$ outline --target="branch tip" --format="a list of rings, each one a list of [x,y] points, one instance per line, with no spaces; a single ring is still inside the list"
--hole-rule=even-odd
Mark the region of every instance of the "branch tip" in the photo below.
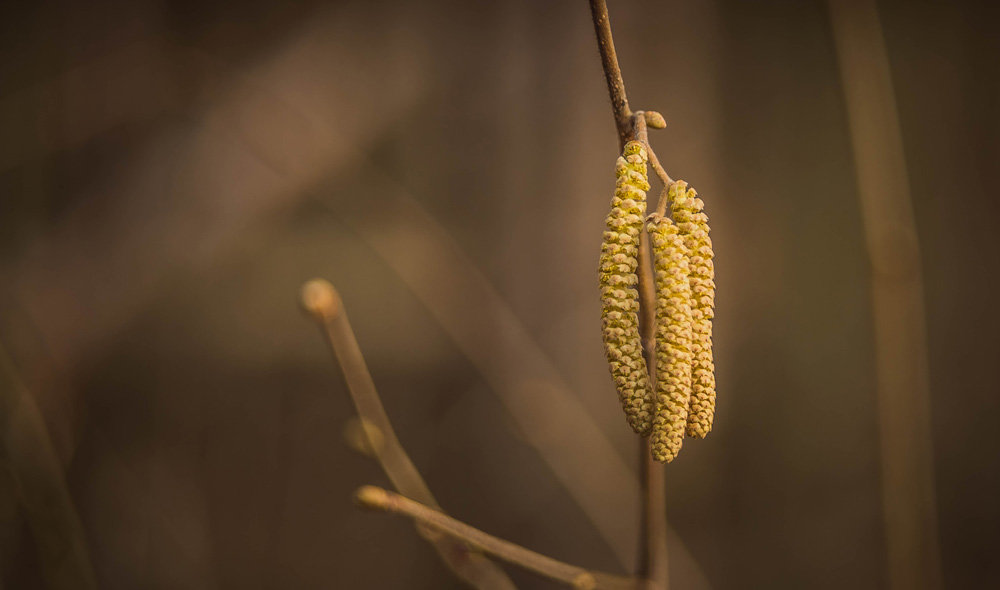
[[[300,293],[300,300],[305,311],[319,320],[330,320],[338,316],[342,310],[342,303],[339,294],[331,283],[323,279],[312,279],[303,284]]]
[[[356,490],[354,496],[354,501],[359,507],[376,511],[388,511],[391,500],[388,492],[382,488],[369,485],[365,485]]]

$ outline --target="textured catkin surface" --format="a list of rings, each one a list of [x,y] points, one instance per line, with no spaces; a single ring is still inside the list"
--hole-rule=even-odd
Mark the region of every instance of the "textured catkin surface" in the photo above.
[[[680,451],[686,429],[692,385],[691,322],[691,289],[689,281],[689,254],[677,226],[668,217],[649,220],[648,227],[654,254],[656,298],[656,349],[655,353],[657,381],[655,401],[655,413],[651,436],[651,449],[654,459],[661,462],[671,462]]]
[[[691,437],[704,438],[712,428],[714,418],[716,398],[714,364],[712,349],[712,320],[714,316],[714,297],[715,291],[713,259],[714,255],[709,234],[708,217],[703,211],[704,203],[684,181],[676,181],[670,189],[673,217],[688,252],[689,278],[692,299],[691,318],[692,387],[687,425],[687,435]]]
[[[602,305],[602,324],[604,348],[614,382],[629,425],[636,432],[643,436],[648,435],[651,429],[654,406],[638,328],[638,312],[639,308],[636,271],[641,231],[646,208],[646,192],[649,188],[647,177],[647,154],[639,142],[628,142],[616,164],[616,186],[609,213],[606,219],[607,229],[604,233],[599,268]]]

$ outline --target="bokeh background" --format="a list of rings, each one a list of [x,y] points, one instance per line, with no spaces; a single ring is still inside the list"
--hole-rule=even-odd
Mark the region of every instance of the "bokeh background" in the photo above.
[[[337,2],[101,1],[0,3],[0,326],[10,399],[25,393],[33,402],[4,402],[4,468],[0,474],[0,577],[5,588],[42,588],[50,566],[38,548],[62,542],[37,534],[67,496],[79,515],[79,536],[101,588],[460,588],[405,519],[357,511],[350,496],[361,483],[388,484],[377,465],[347,448],[341,433],[354,408],[317,328],[296,305],[300,283],[318,275],[338,286],[397,433],[446,510],[479,528],[569,562],[620,573],[630,571],[636,553],[635,441],[621,416],[601,351],[595,267],[618,147],[586,2]],[[666,472],[675,588],[885,588],[887,581],[880,487],[871,283],[843,92],[827,6],[824,2],[658,2],[611,1],[611,16],[632,107],[661,110],[669,124],[651,139],[671,175],[689,180],[707,200],[717,255],[718,418],[710,438],[690,443]],[[897,98],[924,272],[937,515],[944,587],[985,588],[1000,582],[1000,434],[997,190],[1000,126],[997,19],[990,2],[878,2]],[[511,569],[523,588],[556,588],[554,583]],[[63,474],[65,491],[45,488]]]

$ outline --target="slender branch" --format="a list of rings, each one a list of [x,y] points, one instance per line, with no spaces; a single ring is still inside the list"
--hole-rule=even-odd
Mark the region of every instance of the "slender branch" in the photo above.
[[[458,539],[486,553],[525,569],[567,584],[579,590],[636,590],[642,588],[643,581],[606,573],[592,571],[556,560],[523,547],[481,531],[430,507],[400,495],[375,486],[363,486],[356,491],[355,500],[363,507],[407,516],[428,528],[439,531]]]
[[[664,470],[662,465],[651,460],[648,440],[639,440],[640,477],[643,491],[641,497],[639,561],[638,575],[647,580],[650,587],[668,588],[667,549],[665,541],[667,533],[664,492]],[[664,185],[661,202],[671,181],[649,144],[646,132],[647,123],[656,128],[661,128],[666,125],[659,113],[647,117],[641,110],[634,118],[630,112],[623,80],[614,47],[606,0],[590,0],[590,7],[619,138],[619,148],[623,148],[631,135],[644,143],[653,169]],[[640,302],[640,333],[643,340],[643,351],[647,361],[650,387],[656,388],[655,361],[653,363],[655,323],[655,301],[649,240],[647,233],[641,231],[638,267],[638,291]]]
[[[656,154],[647,141],[646,146],[647,148],[650,165],[665,187],[666,187],[673,183],[673,180],[662,166]]]
[[[673,180],[662,166],[656,154],[649,141],[647,127],[658,128],[665,128],[665,123],[661,115],[655,111],[637,111],[632,115],[633,122],[634,136],[636,140],[642,142],[647,150],[647,153],[650,165],[665,188],[674,182]]]
[[[619,138],[619,150],[623,149],[629,138],[631,131],[631,115],[623,81],[614,45],[607,8],[605,0],[590,0],[590,6],[604,71],[614,114],[616,126]]]
[[[646,550],[644,576],[650,583],[651,587],[667,589],[669,581],[667,539],[668,534],[665,495],[665,469],[663,464],[653,460],[649,438],[643,438],[640,445],[642,454],[639,468],[644,472],[643,479],[645,484],[642,488],[644,497],[641,503],[644,511],[644,520],[646,528],[643,538]]]
[[[669,202],[669,192],[670,184],[664,184],[661,190],[655,212],[656,216],[661,218],[666,216],[666,209]]]
[[[399,441],[385,411],[344,309],[340,296],[330,283],[316,279],[308,282],[303,286],[301,296],[303,306],[319,324],[341,368],[362,425],[371,452],[398,491],[437,509],[439,505]],[[442,558],[457,576],[477,588],[489,590],[512,590],[516,587],[502,570],[480,553],[451,538],[433,535],[422,529],[421,534],[431,542]]]
[[[645,115],[645,111],[640,110],[635,112],[634,112],[631,118],[632,132],[632,137],[646,146],[649,147],[648,134],[648,124]]]
[[[655,295],[653,269],[650,241],[647,233],[643,230],[640,234],[640,244],[637,267],[638,281],[637,289],[640,301],[639,313],[640,319],[640,333],[642,340],[643,350],[649,375],[650,386],[655,392],[656,386],[655,338]],[[647,128],[643,111],[638,111],[633,115],[631,125],[633,129],[629,135],[648,146],[648,137]]]

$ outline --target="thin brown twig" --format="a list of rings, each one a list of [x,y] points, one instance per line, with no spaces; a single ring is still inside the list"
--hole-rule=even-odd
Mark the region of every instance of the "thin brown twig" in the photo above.
[[[614,45],[607,8],[605,0],[590,0],[590,6],[604,71],[614,114],[617,132],[619,137],[619,152],[623,149],[630,136],[632,123],[630,110],[623,80]]]
[[[657,203],[656,212],[661,217],[665,215],[669,199],[668,195],[670,186],[675,182],[664,169],[654,151],[647,141],[646,144],[649,161],[651,166],[661,181],[662,187]]]
[[[639,445],[640,476],[642,485],[640,538],[638,575],[648,581],[649,585],[667,589],[669,585],[666,543],[667,530],[664,491],[664,470],[662,465],[651,461],[648,441],[641,439]],[[633,118],[626,96],[625,87],[614,46],[606,0],[590,0],[590,7],[618,134],[620,151],[631,136],[637,136],[640,132],[653,168],[666,188],[671,180],[652,150],[645,134],[647,119],[645,115]],[[638,291],[640,302],[640,330],[649,373],[650,388],[656,388],[655,362],[653,362],[655,319],[654,314],[655,300],[649,242],[646,232],[641,232],[638,267]]]
[[[634,134],[636,140],[642,142],[646,148],[650,166],[665,188],[674,182],[661,164],[648,138],[648,132],[647,127],[660,128],[650,122],[653,121],[662,121],[662,117],[657,111],[637,111],[632,115],[633,120]]]
[[[648,125],[645,116],[645,111],[640,110],[633,113],[631,118],[632,132],[632,137],[643,144],[648,148],[649,144],[648,137]]]
[[[660,218],[666,216],[666,209],[669,203],[669,191],[670,185],[666,183],[662,188],[658,200],[657,206],[655,210],[655,215]]]
[[[666,187],[673,183],[673,180],[662,166],[655,152],[647,140],[646,145],[650,165],[665,187]]]
[[[643,230],[640,234],[640,244],[637,269],[638,273],[638,290],[640,301],[640,333],[643,345],[643,352],[647,365],[650,387],[654,392],[656,388],[655,339],[655,295],[652,258],[649,237]],[[638,111],[632,117],[632,126],[633,130],[630,135],[647,146],[648,152],[648,137],[647,128],[643,111]],[[639,558],[645,559],[646,555]]]
[[[580,590],[636,590],[642,587],[642,580],[589,570],[562,562],[484,532],[428,506],[375,486],[363,486],[356,491],[355,499],[363,507],[390,512],[407,516],[427,527],[454,537],[473,547],[515,565],[569,585]]]
[[[661,122],[663,117],[656,111],[637,111],[632,115],[635,140],[643,143],[646,149],[650,166],[661,182],[662,188],[657,204],[656,213],[661,217],[665,215],[669,188],[674,181],[663,167],[649,141],[647,127],[662,128],[654,125],[650,121]]]
[[[320,326],[340,366],[359,417],[365,426],[370,450],[396,489],[406,495],[435,508],[440,508],[426,483],[401,445],[388,418],[348,319],[340,296],[331,284],[322,280],[311,280],[302,287],[302,304]],[[479,552],[452,538],[418,528],[458,577],[474,587],[486,590],[512,590],[516,587],[502,569]],[[368,429],[374,429],[380,436],[372,436]]]

